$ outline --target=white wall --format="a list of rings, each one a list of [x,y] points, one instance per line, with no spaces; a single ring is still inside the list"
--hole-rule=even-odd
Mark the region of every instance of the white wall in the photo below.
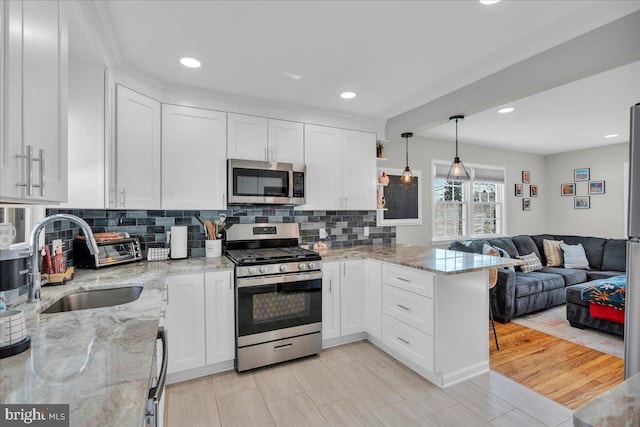
[[[460,144],[459,151],[461,160],[466,163],[506,167],[507,174],[506,191],[506,210],[507,224],[505,234],[509,235],[542,233],[546,231],[546,214],[547,208],[545,195],[547,191],[546,168],[544,156],[508,150],[490,148],[473,145]],[[453,160],[455,150],[454,141],[440,141],[416,136],[409,140],[409,164],[411,168],[422,171],[423,181],[423,218],[422,225],[410,226],[397,226],[397,242],[401,243],[425,246],[431,246],[431,215],[432,196],[431,161],[435,159],[449,162]],[[532,210],[522,211],[522,197],[514,197],[514,183],[521,183],[521,173],[524,169],[531,172],[532,184],[538,185],[539,196],[532,199]],[[378,167],[387,168],[405,168],[405,140],[395,139],[385,145],[385,156],[390,160],[379,162]],[[525,185],[525,196],[528,196],[528,185]]]
[[[611,238],[625,238],[624,207],[624,163],[628,162],[629,150],[628,142],[604,147],[570,152],[547,156],[547,182],[548,186],[547,203],[547,229],[548,233],[584,235]],[[574,198],[569,196],[560,196],[560,184],[573,182],[573,173],[575,168],[586,168],[590,168],[590,180],[605,180],[605,194],[591,196],[591,209],[573,209]],[[576,195],[581,196],[586,196],[588,191],[587,181],[576,182]]]

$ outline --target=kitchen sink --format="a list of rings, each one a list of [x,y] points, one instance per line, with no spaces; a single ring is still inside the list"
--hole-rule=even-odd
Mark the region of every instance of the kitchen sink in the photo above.
[[[81,310],[119,305],[125,304],[137,300],[143,289],[142,285],[116,288],[95,290],[81,291],[64,296],[55,302],[48,308],[41,313],[48,314],[69,311]]]

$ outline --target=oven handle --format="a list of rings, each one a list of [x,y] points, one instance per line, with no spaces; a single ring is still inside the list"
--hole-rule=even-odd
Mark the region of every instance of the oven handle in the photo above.
[[[322,271],[317,271],[315,272],[290,274],[286,275],[279,275],[259,277],[245,278],[237,278],[237,284],[238,288],[250,287],[250,286],[273,285],[279,285],[277,284],[311,280],[322,279]]]

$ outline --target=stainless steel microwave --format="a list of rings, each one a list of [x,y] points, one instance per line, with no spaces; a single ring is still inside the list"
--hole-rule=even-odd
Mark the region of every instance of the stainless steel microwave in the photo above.
[[[244,160],[237,159],[228,159],[228,204],[263,204],[286,205],[301,205],[305,203],[305,177],[306,167],[295,167],[290,163],[284,163]]]

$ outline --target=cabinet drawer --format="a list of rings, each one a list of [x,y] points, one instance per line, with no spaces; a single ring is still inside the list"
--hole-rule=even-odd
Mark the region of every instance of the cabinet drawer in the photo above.
[[[429,298],[409,292],[391,285],[385,284],[383,287],[383,312],[388,315],[406,323],[430,335],[434,334],[434,309],[433,300]]]
[[[383,283],[388,284],[431,298],[434,296],[434,275],[430,273],[420,271],[415,269],[393,266],[384,264],[383,269]]]
[[[428,335],[385,314],[383,314],[383,340],[384,344],[410,360],[431,372],[434,372],[434,340],[432,336]]]

